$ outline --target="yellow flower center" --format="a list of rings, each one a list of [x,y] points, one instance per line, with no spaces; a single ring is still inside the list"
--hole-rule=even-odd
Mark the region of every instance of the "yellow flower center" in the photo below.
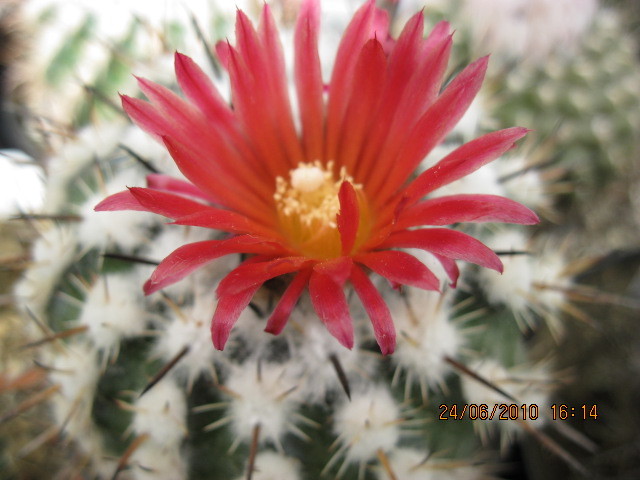
[[[332,160],[323,166],[318,160],[312,163],[301,163],[294,169],[289,172],[289,182],[279,175],[276,179],[276,189],[274,196],[281,228],[293,248],[299,250],[302,255],[312,258],[325,259],[338,257],[341,253],[341,243],[336,221],[336,216],[340,208],[338,193],[343,180],[352,183],[358,194],[360,206],[362,203],[362,186],[353,183],[353,178],[349,176],[343,166],[337,181],[334,177]]]

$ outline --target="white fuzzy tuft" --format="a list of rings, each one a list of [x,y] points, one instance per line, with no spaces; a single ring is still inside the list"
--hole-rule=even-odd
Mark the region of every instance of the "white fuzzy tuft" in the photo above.
[[[188,478],[188,467],[186,463],[185,456],[179,449],[174,447],[168,448],[160,448],[148,440],[140,446],[133,454],[130,460],[132,480],[171,480],[184,479]]]
[[[406,379],[405,395],[409,395],[409,387],[413,381],[417,381],[420,385],[423,397],[426,397],[427,387],[431,389],[443,384],[445,376],[450,372],[451,368],[444,357],[455,357],[463,341],[461,336],[450,319],[450,308],[451,294],[420,290],[415,288],[406,288],[406,300],[399,298],[392,303],[394,318],[398,332],[398,340],[397,347],[392,359],[399,369],[405,371]]]
[[[78,446],[87,454],[89,458],[98,459],[104,455],[102,442],[92,418],[92,411],[96,388],[99,376],[99,371],[96,350],[86,343],[77,342],[67,346],[64,353],[56,352],[51,359],[51,372],[49,376],[52,384],[61,386],[59,392],[52,398],[53,416],[57,424],[64,427],[64,432],[77,442]]]
[[[264,451],[257,455],[255,461],[255,468],[252,477],[253,480],[301,480],[299,460],[269,451]],[[236,480],[244,480],[247,476],[241,476]]]
[[[503,274],[487,269],[481,269],[477,270],[478,282],[485,292],[490,303],[507,305],[516,312],[522,312],[528,307],[527,295],[530,291],[533,277],[533,263],[530,255],[521,254],[517,255],[503,255],[501,259],[504,266]],[[493,250],[508,251],[529,251],[528,241],[521,231],[510,229],[505,229],[496,233],[488,243]]]
[[[304,400],[313,402],[324,401],[328,393],[342,390],[336,371],[330,360],[330,356],[336,356],[346,375],[350,386],[353,387],[359,383],[366,382],[373,374],[376,366],[374,357],[363,355],[358,345],[358,338],[356,334],[355,347],[350,350],[340,345],[313,313],[304,314],[299,311],[292,313],[292,321],[297,322],[301,331],[291,329],[293,342],[295,351],[293,355],[296,360],[294,368],[297,376],[301,378],[301,389],[298,393]]]
[[[388,390],[382,386],[372,386],[366,389],[353,393],[350,401],[346,401],[336,409],[334,417],[334,430],[341,444],[340,452],[345,452],[346,462],[367,462],[376,457],[378,451],[388,452],[396,445],[400,437],[400,428],[398,423],[401,419],[400,414],[400,409]]]
[[[47,188],[44,207],[48,213],[56,213],[68,207],[68,188],[71,181],[75,179],[80,172],[98,158],[108,155],[116,149],[124,128],[122,124],[116,123],[108,123],[98,127],[90,126],[80,131],[74,139],[63,145],[49,161],[48,168]]]
[[[207,294],[196,291],[195,303],[189,307],[183,308],[180,315],[174,315],[164,329],[156,345],[156,350],[160,358],[167,362],[174,358],[184,347],[189,346],[189,351],[181,359],[173,370],[178,376],[186,376],[189,387],[203,373],[208,373],[215,379],[214,363],[216,358],[221,358],[222,354],[213,348],[210,333],[210,323],[211,313],[215,303],[213,292]]]
[[[279,445],[280,439],[285,433],[295,428],[292,417],[297,408],[297,403],[290,393],[297,388],[297,382],[291,378],[285,366],[249,361],[242,365],[233,368],[225,385],[233,394],[228,412],[231,420],[232,429],[237,439],[247,443],[251,438],[255,427],[260,424],[260,439],[262,443],[269,441]]]
[[[545,208],[549,208],[551,202],[552,196],[546,194],[543,182],[537,169],[528,167],[526,158],[522,156],[509,156],[500,158],[495,164],[500,176],[509,177],[503,184],[508,197],[525,205],[532,209]]]
[[[140,185],[144,182],[140,174],[132,174],[130,169],[123,174],[118,175],[106,184],[106,192],[100,192],[88,198],[79,208],[79,214],[83,217],[83,221],[79,224],[77,233],[80,243],[85,246],[103,249],[112,243],[116,245],[125,251],[130,252],[147,242],[149,237],[149,227],[160,222],[160,217],[152,213],[136,211],[120,211],[98,212],[94,211],[95,206],[108,195],[124,190],[126,186]]]
[[[396,478],[404,480],[478,480],[488,478],[485,471],[480,467],[465,464],[465,462],[458,459],[449,461],[444,459],[433,458],[431,453],[407,448],[399,448],[392,451],[389,457],[389,461],[391,469]],[[376,470],[378,480],[388,480],[389,476],[386,470],[380,468]]]
[[[22,279],[16,284],[15,293],[19,303],[28,308],[38,316],[43,315],[55,286],[63,273],[73,260],[77,243],[74,233],[70,228],[64,227],[52,226],[41,232],[40,236],[34,243],[32,249],[33,266],[24,272]]]
[[[148,441],[164,449],[178,449],[187,432],[186,418],[187,408],[184,391],[169,377],[163,379],[138,399],[135,405],[135,415],[133,419],[133,428],[137,435],[145,434],[149,435]]]
[[[79,323],[88,327],[87,334],[98,349],[107,351],[109,355],[117,353],[120,340],[139,334],[146,328],[147,313],[145,312],[139,277],[134,274],[112,274],[99,277],[89,291],[79,318]]]
[[[488,405],[488,412],[494,411],[494,406],[498,405],[492,419],[482,420],[474,420],[474,427],[480,430],[481,435],[485,435],[487,430],[499,427],[505,434],[502,438],[503,443],[508,442],[519,429],[518,420],[524,420],[540,428],[546,421],[550,412],[549,395],[552,389],[552,379],[544,366],[524,365],[508,369],[493,359],[483,359],[469,365],[470,369],[497,387],[514,397],[518,402],[512,401],[489,387],[466,375],[462,377],[462,385],[463,393],[467,403],[479,405],[484,404]],[[515,419],[501,419],[500,414],[510,416]],[[508,406],[502,409],[501,405]]]

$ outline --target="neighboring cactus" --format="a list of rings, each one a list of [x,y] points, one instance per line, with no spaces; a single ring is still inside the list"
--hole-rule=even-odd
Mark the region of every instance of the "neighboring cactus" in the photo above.
[[[562,249],[548,252],[544,233],[533,239],[534,228],[473,226],[466,230],[500,253],[505,266],[504,276],[465,265],[455,290],[445,285],[441,294],[404,286],[399,292],[383,282],[376,283],[392,313],[398,334],[397,349],[391,356],[379,355],[366,313],[353,294],[347,296],[355,325],[355,346],[351,351],[338,344],[318,319],[308,298],[302,297],[280,337],[263,333],[266,318],[285,288],[278,278],[262,288],[242,315],[224,351],[214,350],[210,338],[210,317],[216,302],[214,291],[219,281],[241,262],[239,254],[215,260],[182,281],[144,298],[141,287],[158,262],[178,246],[222,235],[191,227],[167,225],[156,216],[140,212],[93,212],[93,207],[108,194],[142,183],[149,171],[176,172],[167,151],[115,115],[93,118],[87,105],[102,98],[85,94],[67,105],[68,124],[75,126],[72,138],[52,142],[45,213],[54,220],[36,220],[42,235],[33,245],[33,262],[14,291],[29,323],[38,365],[49,373],[51,435],[34,440],[22,453],[26,455],[53,437],[75,446],[62,475],[122,479],[317,479],[323,471],[328,477],[407,480],[488,478],[508,468],[500,465],[500,446],[504,452],[517,435],[532,433],[562,454],[566,453],[543,432],[551,427],[551,393],[557,380],[551,359],[533,353],[532,332],[549,329],[557,339],[563,335],[561,311],[578,314],[562,293],[573,288]],[[447,187],[447,193],[486,193],[503,196],[513,185],[500,179],[513,171],[508,156]],[[537,415],[534,425],[513,420],[468,420],[472,416],[497,415],[494,403],[527,405],[517,416]],[[142,69],[126,68],[167,83],[166,71],[141,50],[126,50]],[[92,77],[101,95],[111,98],[122,77],[102,81],[100,74]],[[535,210],[552,208],[548,197],[540,194],[521,199]],[[49,79],[59,77],[59,67],[75,68],[78,60],[68,57],[47,69]],[[76,53],[91,29],[80,26],[67,46]],[[411,252],[445,279],[446,274],[428,254]],[[525,171],[533,184],[544,184],[535,170]],[[141,26],[138,20],[121,42],[127,43]],[[429,157],[422,170],[434,164]],[[536,121],[524,124],[538,129]]]

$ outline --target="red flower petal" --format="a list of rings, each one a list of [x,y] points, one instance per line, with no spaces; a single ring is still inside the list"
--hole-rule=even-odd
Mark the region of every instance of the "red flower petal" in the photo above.
[[[463,260],[502,272],[503,268],[502,262],[494,252],[478,240],[468,235],[458,231],[440,228],[423,229],[397,232],[392,234],[381,244],[379,248],[419,248],[446,257]]]
[[[133,197],[148,211],[162,215],[169,218],[177,218],[204,210],[217,210],[212,207],[178,195],[163,191],[148,188],[132,187],[129,190]]]
[[[363,305],[371,321],[376,339],[383,355],[391,354],[395,350],[396,338],[396,333],[392,318],[388,307],[381,295],[361,268],[354,264],[351,275],[351,281],[357,294],[360,298]]]
[[[270,238],[276,241],[280,240],[279,235],[269,228],[267,228],[233,211],[218,209],[209,206],[206,210],[202,210],[198,212],[176,218],[172,223],[176,225],[193,226],[220,230],[232,233],[247,233]]]
[[[529,130],[521,127],[513,127],[484,135],[463,145],[455,150],[440,161],[417,177],[407,188],[404,194],[409,200],[409,204],[413,203],[430,192],[461,178],[471,173],[486,164],[496,159],[509,150],[514,147],[514,142],[525,136]]]
[[[427,290],[432,290],[439,291],[440,281],[427,267],[414,257],[406,252],[391,250],[360,254],[354,260],[365,265],[378,274],[397,284],[413,286]]]
[[[256,219],[267,216],[271,211],[270,199],[266,194],[266,184],[259,188],[249,179],[256,177],[252,174],[244,176],[245,181],[231,179],[217,168],[218,162],[212,161],[211,157],[202,156],[184,144],[171,137],[163,137],[164,144],[181,172],[201,190],[215,199],[217,203]]]
[[[369,135],[371,126],[376,119],[375,114],[379,104],[385,79],[385,73],[387,66],[387,58],[379,41],[375,38],[367,41],[361,49],[353,76],[353,81],[347,108],[345,112],[341,129],[342,134],[338,143],[339,147],[332,158],[336,159],[338,163],[345,166],[347,171],[357,175],[356,167],[361,151],[370,140]]]
[[[210,196],[193,185],[193,184],[183,180],[177,179],[168,175],[160,174],[151,174],[146,176],[147,185],[150,189],[161,190],[198,198],[211,202],[214,201]]]
[[[273,246],[256,237],[245,235],[223,240],[202,241],[184,245],[175,250],[161,262],[144,285],[144,291],[147,296],[176,282],[214,259],[233,253],[246,253],[263,254],[273,252]]]
[[[261,285],[266,281],[272,278],[282,275],[300,270],[311,261],[305,257],[281,257],[259,262],[244,263],[233,270],[221,281],[216,290],[217,294],[220,298],[235,295],[250,287],[257,285]]]
[[[217,126],[228,125],[236,125],[237,121],[232,110],[226,103],[211,80],[190,57],[176,52],[175,55],[175,68],[177,81],[181,89],[189,100],[211,121],[215,122]],[[232,131],[231,127],[227,130]]]
[[[394,193],[415,169],[419,163],[452,129],[466,111],[479,90],[487,67],[488,57],[483,57],[468,66],[460,73],[454,79],[420,119],[412,130],[406,143],[394,161],[394,168],[389,171],[389,175],[376,177],[378,182],[370,184],[369,194],[376,197],[379,204],[383,204],[390,194]],[[383,172],[387,170],[380,166]]]
[[[357,194],[351,182],[343,181],[339,191],[340,212],[337,215],[337,226],[340,234],[342,246],[342,255],[348,255],[354,247],[355,242],[359,226],[359,208]]]
[[[500,222],[531,225],[539,222],[537,215],[526,207],[510,199],[494,195],[463,194],[457,195],[438,197],[421,202],[401,212],[394,227],[398,230],[417,225],[449,225],[461,222]]]
[[[340,43],[334,64],[331,78],[327,113],[325,153],[325,158],[330,159],[336,158],[343,119],[346,109],[348,97],[352,89],[353,73],[362,48],[366,41],[374,36],[374,22],[376,10],[375,1],[369,0],[359,8],[348,25]]]
[[[432,254],[436,257],[443,267],[450,281],[449,285],[452,289],[456,287],[460,272],[455,260],[438,254]]]
[[[131,192],[129,189],[109,196],[97,204],[94,208],[95,211],[119,211],[124,210],[147,211],[149,210],[141,204]]]
[[[260,285],[254,285],[246,289],[235,294],[220,297],[211,324],[211,336],[214,347],[219,350],[223,350],[233,326],[244,309],[247,307],[256,291],[260,288]]]
[[[323,86],[320,60],[317,48],[320,19],[320,6],[318,0],[305,0],[302,5],[296,25],[294,41],[295,49],[295,64],[294,68],[305,152],[307,161],[323,158],[324,112],[324,105],[322,95]]]
[[[353,262],[351,257],[344,256],[333,259],[327,260],[317,263],[314,267],[314,271],[329,277],[336,283],[341,286],[343,285],[349,277],[351,272]]]
[[[266,332],[276,335],[282,331],[293,309],[308,283],[312,270],[306,269],[300,271],[291,282],[283,294],[267,322],[265,329]]]
[[[353,326],[347,303],[342,286],[338,285],[332,278],[319,272],[313,271],[309,283],[309,291],[312,303],[318,316],[323,322],[327,328],[330,334],[334,336],[342,345],[349,349],[353,348],[354,340]]]

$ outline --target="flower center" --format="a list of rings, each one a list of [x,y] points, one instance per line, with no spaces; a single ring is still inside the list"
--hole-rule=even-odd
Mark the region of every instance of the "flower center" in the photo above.
[[[333,160],[322,166],[319,160],[312,163],[301,163],[294,169],[289,172],[289,182],[279,175],[276,179],[276,189],[274,197],[281,227],[292,246],[306,256],[323,259],[337,257],[341,253],[339,233],[337,229],[336,216],[340,208],[338,194],[342,181],[350,181],[359,194],[363,187],[353,183],[353,178],[348,175],[344,167],[340,171],[339,179],[334,179],[333,168]]]

